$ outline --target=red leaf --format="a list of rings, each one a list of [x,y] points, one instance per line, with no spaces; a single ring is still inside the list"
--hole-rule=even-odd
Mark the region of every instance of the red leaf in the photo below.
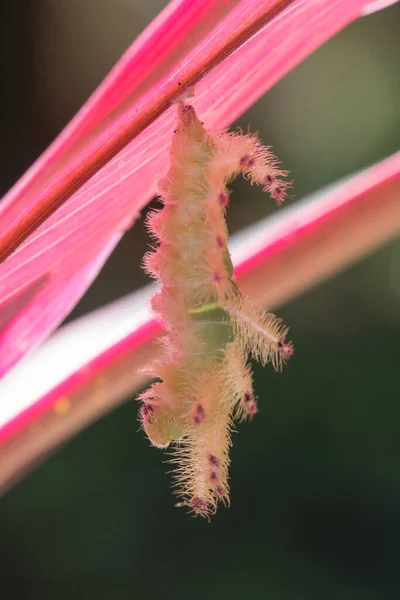
[[[167,150],[174,125],[174,110],[168,107],[178,94],[196,84],[194,104],[209,128],[228,125],[294,66],[322,43],[362,13],[365,0],[253,0],[180,0],[172,3],[131,47],[99,89],[60,136],[3,200],[0,211],[0,258],[9,258],[0,265],[0,297],[6,324],[0,334],[0,377],[29,350],[45,338],[62,320],[89,286],[124,230],[131,225],[140,210],[155,191],[155,183],[167,168]]]
[[[0,443],[2,459],[0,463],[0,490],[5,488],[52,449],[99,416],[110,410],[145,381],[138,371],[156,351],[152,341],[160,331],[149,310],[149,298],[155,288],[149,287],[105,307],[62,328],[34,354],[0,382]],[[277,216],[271,217],[232,237],[231,248],[241,289],[258,302],[273,306],[284,302],[357,260],[400,232],[400,152],[340,184],[280,211]]]

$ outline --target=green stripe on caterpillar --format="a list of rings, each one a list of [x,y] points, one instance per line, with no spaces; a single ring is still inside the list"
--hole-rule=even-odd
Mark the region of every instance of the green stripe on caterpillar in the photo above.
[[[177,128],[174,133],[170,153],[170,169],[159,185],[163,208],[150,214],[146,226],[158,246],[144,256],[144,269],[162,284],[162,290],[152,298],[152,307],[163,325],[165,334],[162,339],[163,359],[153,362],[148,371],[150,375],[159,380],[139,396],[141,403],[140,417],[143,428],[153,445],[162,448],[175,444],[173,457],[176,492],[180,498],[179,505],[186,505],[197,515],[208,516],[215,512],[218,502],[229,503],[228,477],[230,436],[234,420],[251,419],[257,411],[257,402],[253,390],[251,369],[247,362],[249,353],[264,364],[269,362],[279,370],[294,351],[292,345],[286,341],[287,330],[275,316],[255,306],[243,296],[234,279],[232,262],[227,246],[228,233],[225,214],[229,199],[228,184],[240,173],[247,179],[262,186],[279,205],[283,201],[289,184],[283,179],[287,173],[279,169],[276,158],[254,135],[207,131],[191,105],[180,102],[178,106]]]

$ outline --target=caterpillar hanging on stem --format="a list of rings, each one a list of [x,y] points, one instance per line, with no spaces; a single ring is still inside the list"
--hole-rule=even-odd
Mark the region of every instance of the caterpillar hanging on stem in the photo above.
[[[179,506],[186,506],[197,515],[208,517],[215,512],[218,502],[229,504],[228,470],[232,428],[235,420],[252,419],[257,412],[257,402],[253,389],[251,368],[247,362],[249,354],[264,364],[271,362],[275,369],[281,369],[293,352],[293,345],[286,341],[287,329],[275,316],[256,306],[243,296],[234,278],[232,261],[227,246],[228,234],[225,215],[229,200],[228,184],[240,174],[251,182],[261,185],[279,205],[283,202],[288,184],[283,178],[288,174],[279,169],[277,160],[269,149],[263,146],[255,134],[207,131],[190,104],[180,101],[178,105],[177,127],[174,133],[170,153],[170,170],[158,185],[164,208],[149,213],[147,227],[158,246],[144,256],[144,268],[154,278],[162,282],[162,290],[152,298],[152,308],[162,323],[165,334],[161,340],[163,358],[152,363],[146,372],[158,380],[139,396],[141,424],[152,444],[160,449],[174,444],[173,461],[176,492],[180,499]]]

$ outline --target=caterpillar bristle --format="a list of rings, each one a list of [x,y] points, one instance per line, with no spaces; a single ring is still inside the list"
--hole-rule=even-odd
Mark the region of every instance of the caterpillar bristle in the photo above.
[[[242,342],[244,348],[257,360],[264,366],[268,363],[271,362],[275,370],[282,370],[283,366],[293,353],[293,346],[290,342],[286,342],[286,338],[288,329],[279,318],[262,308],[255,306],[248,300],[238,296],[224,306],[230,315],[235,333]]]

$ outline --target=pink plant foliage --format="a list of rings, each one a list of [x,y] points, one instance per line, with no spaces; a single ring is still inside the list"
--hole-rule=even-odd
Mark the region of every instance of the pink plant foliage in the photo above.
[[[154,285],[148,288],[100,309],[62,328],[30,357],[19,365],[0,382],[0,444],[2,459],[0,463],[0,490],[4,489],[58,444],[120,402],[146,380],[137,372],[155,353],[153,341],[161,332],[149,309],[149,300],[154,291]],[[231,238],[230,244],[236,275],[243,291],[258,302],[273,307],[286,301],[333,273],[350,264],[400,232],[400,152],[347,180],[283,210]],[[51,361],[53,366],[50,372],[48,366]],[[267,285],[259,285],[261,279]]]
[[[154,193],[156,182],[167,169],[167,152],[174,124],[174,111],[171,104],[195,86],[194,106],[210,128],[226,127],[308,54],[353,20],[371,10],[371,3],[363,0],[204,0],[174,0],[136,41],[77,115],[50,147],[3,199],[0,208],[0,326],[0,377],[4,374],[28,352],[48,336],[69,312],[93,280],[124,231],[132,225],[144,205]]]

